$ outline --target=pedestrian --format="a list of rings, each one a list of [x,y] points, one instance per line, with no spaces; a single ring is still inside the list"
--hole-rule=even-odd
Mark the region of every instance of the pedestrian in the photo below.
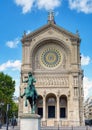
[[[12,123],[13,129],[17,123],[16,121],[16,117],[14,116],[12,119]]]

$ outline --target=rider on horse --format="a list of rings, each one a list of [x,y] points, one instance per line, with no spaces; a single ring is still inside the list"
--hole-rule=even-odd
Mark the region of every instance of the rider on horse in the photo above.
[[[35,109],[36,101],[38,97],[37,91],[36,90],[34,84],[36,81],[34,77],[33,77],[31,72],[29,72],[28,75],[28,79],[21,82],[26,83],[27,83],[27,87],[26,87],[24,92],[21,96],[22,99],[24,95],[26,98],[25,102],[25,106],[27,106],[27,100],[28,100],[31,106],[32,112],[33,114],[35,110],[33,109]]]

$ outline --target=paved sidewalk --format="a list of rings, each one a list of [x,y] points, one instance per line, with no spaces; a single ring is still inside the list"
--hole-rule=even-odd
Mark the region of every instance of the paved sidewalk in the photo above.
[[[57,127],[42,127],[41,130],[92,130],[92,127],[87,126],[89,127],[87,127],[83,126],[85,127],[80,126],[82,127],[71,127],[64,126],[60,127],[59,128]]]
[[[92,127],[87,126],[89,127],[73,127],[75,128],[69,127],[63,127],[63,126],[59,128],[51,127],[41,127],[41,130],[92,130]],[[20,126],[15,126],[13,129],[13,126],[9,126],[8,129],[9,130],[20,130],[19,127]],[[0,130],[6,130],[6,126],[2,126],[2,128]]]
[[[19,130],[19,126],[14,126],[14,129],[13,126],[9,126],[8,129],[9,130]],[[0,130],[6,130],[6,126],[2,126],[2,128]]]

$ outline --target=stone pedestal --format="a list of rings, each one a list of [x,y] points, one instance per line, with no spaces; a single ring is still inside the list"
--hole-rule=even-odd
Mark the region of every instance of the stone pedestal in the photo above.
[[[35,114],[26,113],[21,115],[20,116],[20,130],[40,130],[40,126],[41,128],[40,123],[41,125],[40,119],[41,119],[39,115]]]

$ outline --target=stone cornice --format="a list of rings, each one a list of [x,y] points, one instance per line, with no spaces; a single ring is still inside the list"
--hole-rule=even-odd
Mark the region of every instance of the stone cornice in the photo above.
[[[26,113],[21,113],[20,116],[22,118],[28,118],[33,119],[42,118],[40,116],[36,114]]]
[[[70,73],[75,74],[77,73],[83,75],[83,70],[79,69],[74,70],[76,69],[72,70],[70,70]]]
[[[57,75],[58,74],[66,75],[69,74],[70,71],[66,71],[68,70],[64,71],[61,70],[60,72],[60,70],[56,72],[56,71],[53,70],[53,71],[48,70],[50,71],[43,71],[39,70],[41,71],[34,71],[34,74],[51,74],[49,75],[53,74]]]
[[[29,41],[25,41],[27,42],[23,42],[22,46],[24,47],[25,46],[30,46],[30,45]]]
[[[81,42],[81,39],[79,38],[70,38],[70,40],[73,46],[74,45],[78,45],[79,46]]]

